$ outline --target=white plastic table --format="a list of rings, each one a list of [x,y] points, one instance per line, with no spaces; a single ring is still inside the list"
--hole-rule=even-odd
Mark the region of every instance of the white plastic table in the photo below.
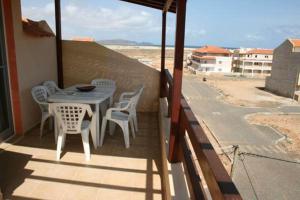
[[[100,104],[109,99],[112,101],[112,98],[116,89],[117,88],[105,88],[97,87],[93,90],[89,92],[81,92],[76,89],[76,87],[81,86],[83,85],[81,84],[77,85],[75,85],[70,87],[63,90],[63,92],[59,92],[49,96],[48,98],[48,102],[57,103],[78,103],[95,105],[96,121],[96,147],[100,146],[99,145],[100,120]],[[104,113],[105,115],[105,110],[101,109],[102,116]]]

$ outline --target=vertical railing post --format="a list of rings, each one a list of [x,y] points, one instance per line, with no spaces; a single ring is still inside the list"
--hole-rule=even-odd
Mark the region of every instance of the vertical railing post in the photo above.
[[[183,63],[184,49],[185,27],[186,9],[186,0],[177,0],[176,23],[175,51],[174,60],[173,83],[172,97],[171,110],[171,127],[170,131],[169,150],[169,155],[168,157],[170,162],[174,163],[179,161],[179,130],[180,106],[181,100],[182,78]]]
[[[166,37],[166,19],[167,13],[168,12],[164,11],[162,13],[162,33],[161,50],[161,65],[160,82],[160,96],[161,98],[166,97],[166,83],[165,66],[165,55]]]
[[[64,88],[63,71],[62,51],[62,42],[61,23],[61,1],[59,0],[55,0],[55,13],[56,31],[56,43],[57,61],[57,71],[58,81],[58,85],[60,88]]]

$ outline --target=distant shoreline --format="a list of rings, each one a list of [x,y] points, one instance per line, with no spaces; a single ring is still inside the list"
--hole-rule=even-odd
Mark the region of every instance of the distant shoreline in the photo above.
[[[137,48],[146,49],[159,49],[162,47],[159,45],[138,45],[122,44],[104,44],[98,43],[104,46],[106,46],[110,48],[117,49],[139,49]],[[185,49],[195,49],[203,47],[204,46],[185,46]],[[166,45],[166,49],[173,49],[176,47],[173,45]],[[222,48],[230,49],[234,50],[239,48],[231,47],[224,47]]]
[[[100,44],[108,48],[113,49],[159,49],[162,47],[158,45],[114,45],[116,44],[110,45],[108,45]],[[185,47],[185,49],[189,49],[194,50],[192,49],[200,48],[198,47]],[[172,46],[166,46],[166,49],[173,49],[176,47]]]

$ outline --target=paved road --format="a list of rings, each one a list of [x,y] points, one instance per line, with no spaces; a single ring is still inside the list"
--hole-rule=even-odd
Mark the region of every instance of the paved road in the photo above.
[[[233,179],[242,195],[246,199],[297,199],[300,195],[300,163],[297,157],[289,154],[275,144],[282,136],[269,127],[253,125],[249,124],[245,119],[246,115],[259,112],[267,112],[300,113],[300,106],[273,108],[249,108],[230,105],[218,100],[219,93],[217,91],[193,76],[186,76],[183,81],[183,92],[187,99],[193,111],[199,119],[203,120],[214,134],[222,146],[235,145],[240,145],[240,151],[251,154],[241,155],[236,164]],[[275,159],[253,156],[252,154],[262,155],[266,157],[277,158]]]

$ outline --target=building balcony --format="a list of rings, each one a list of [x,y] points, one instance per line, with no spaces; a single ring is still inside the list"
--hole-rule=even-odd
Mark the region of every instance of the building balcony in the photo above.
[[[53,131],[48,131],[41,139],[39,136],[39,129],[35,128],[23,137],[16,138],[1,146],[6,150],[0,154],[1,172],[0,178],[5,198],[10,199],[121,199],[153,199],[162,199],[162,165],[158,124],[158,115],[155,113],[139,113],[138,116],[140,129],[135,139],[131,139],[131,146],[128,150],[124,146],[124,141],[121,129],[117,129],[113,136],[107,135],[103,147],[96,149],[91,149],[91,160],[88,162],[84,162],[83,149],[80,135],[68,135],[66,139],[66,145],[61,159],[58,163],[55,158],[56,146]]]
[[[9,130],[12,138],[0,144],[0,199],[3,193],[5,199],[131,199],[241,199],[240,195],[209,140],[205,132],[191,110],[181,93],[183,62],[184,36],[186,1],[163,2],[129,1],[140,5],[152,7],[163,10],[161,71],[157,70],[137,61],[91,41],[62,41],[60,0],[55,1],[56,38],[52,37],[29,36],[22,31],[20,0],[15,1],[1,1],[4,5],[4,23],[6,50],[10,72],[9,76],[5,74],[11,87],[6,87],[11,96],[5,94],[11,103],[6,105],[7,110],[12,110],[11,117],[12,125]],[[91,154],[91,161],[85,161],[80,135],[67,135],[66,143],[60,160],[56,162],[56,147],[53,131],[48,131],[43,137],[39,137],[37,126],[41,118],[41,113],[30,92],[31,89],[47,80],[53,80],[62,88],[83,83],[90,84],[93,79],[110,79],[115,81],[117,87],[114,97],[118,98],[122,92],[134,91],[142,83],[145,87],[137,108],[138,112],[139,130],[135,139],[131,138],[130,148],[125,149],[122,131],[118,128],[113,136],[107,134],[103,146],[96,149],[92,148],[92,143],[90,138]],[[165,68],[166,11],[176,13],[177,21],[176,26],[175,63],[174,78]]]

